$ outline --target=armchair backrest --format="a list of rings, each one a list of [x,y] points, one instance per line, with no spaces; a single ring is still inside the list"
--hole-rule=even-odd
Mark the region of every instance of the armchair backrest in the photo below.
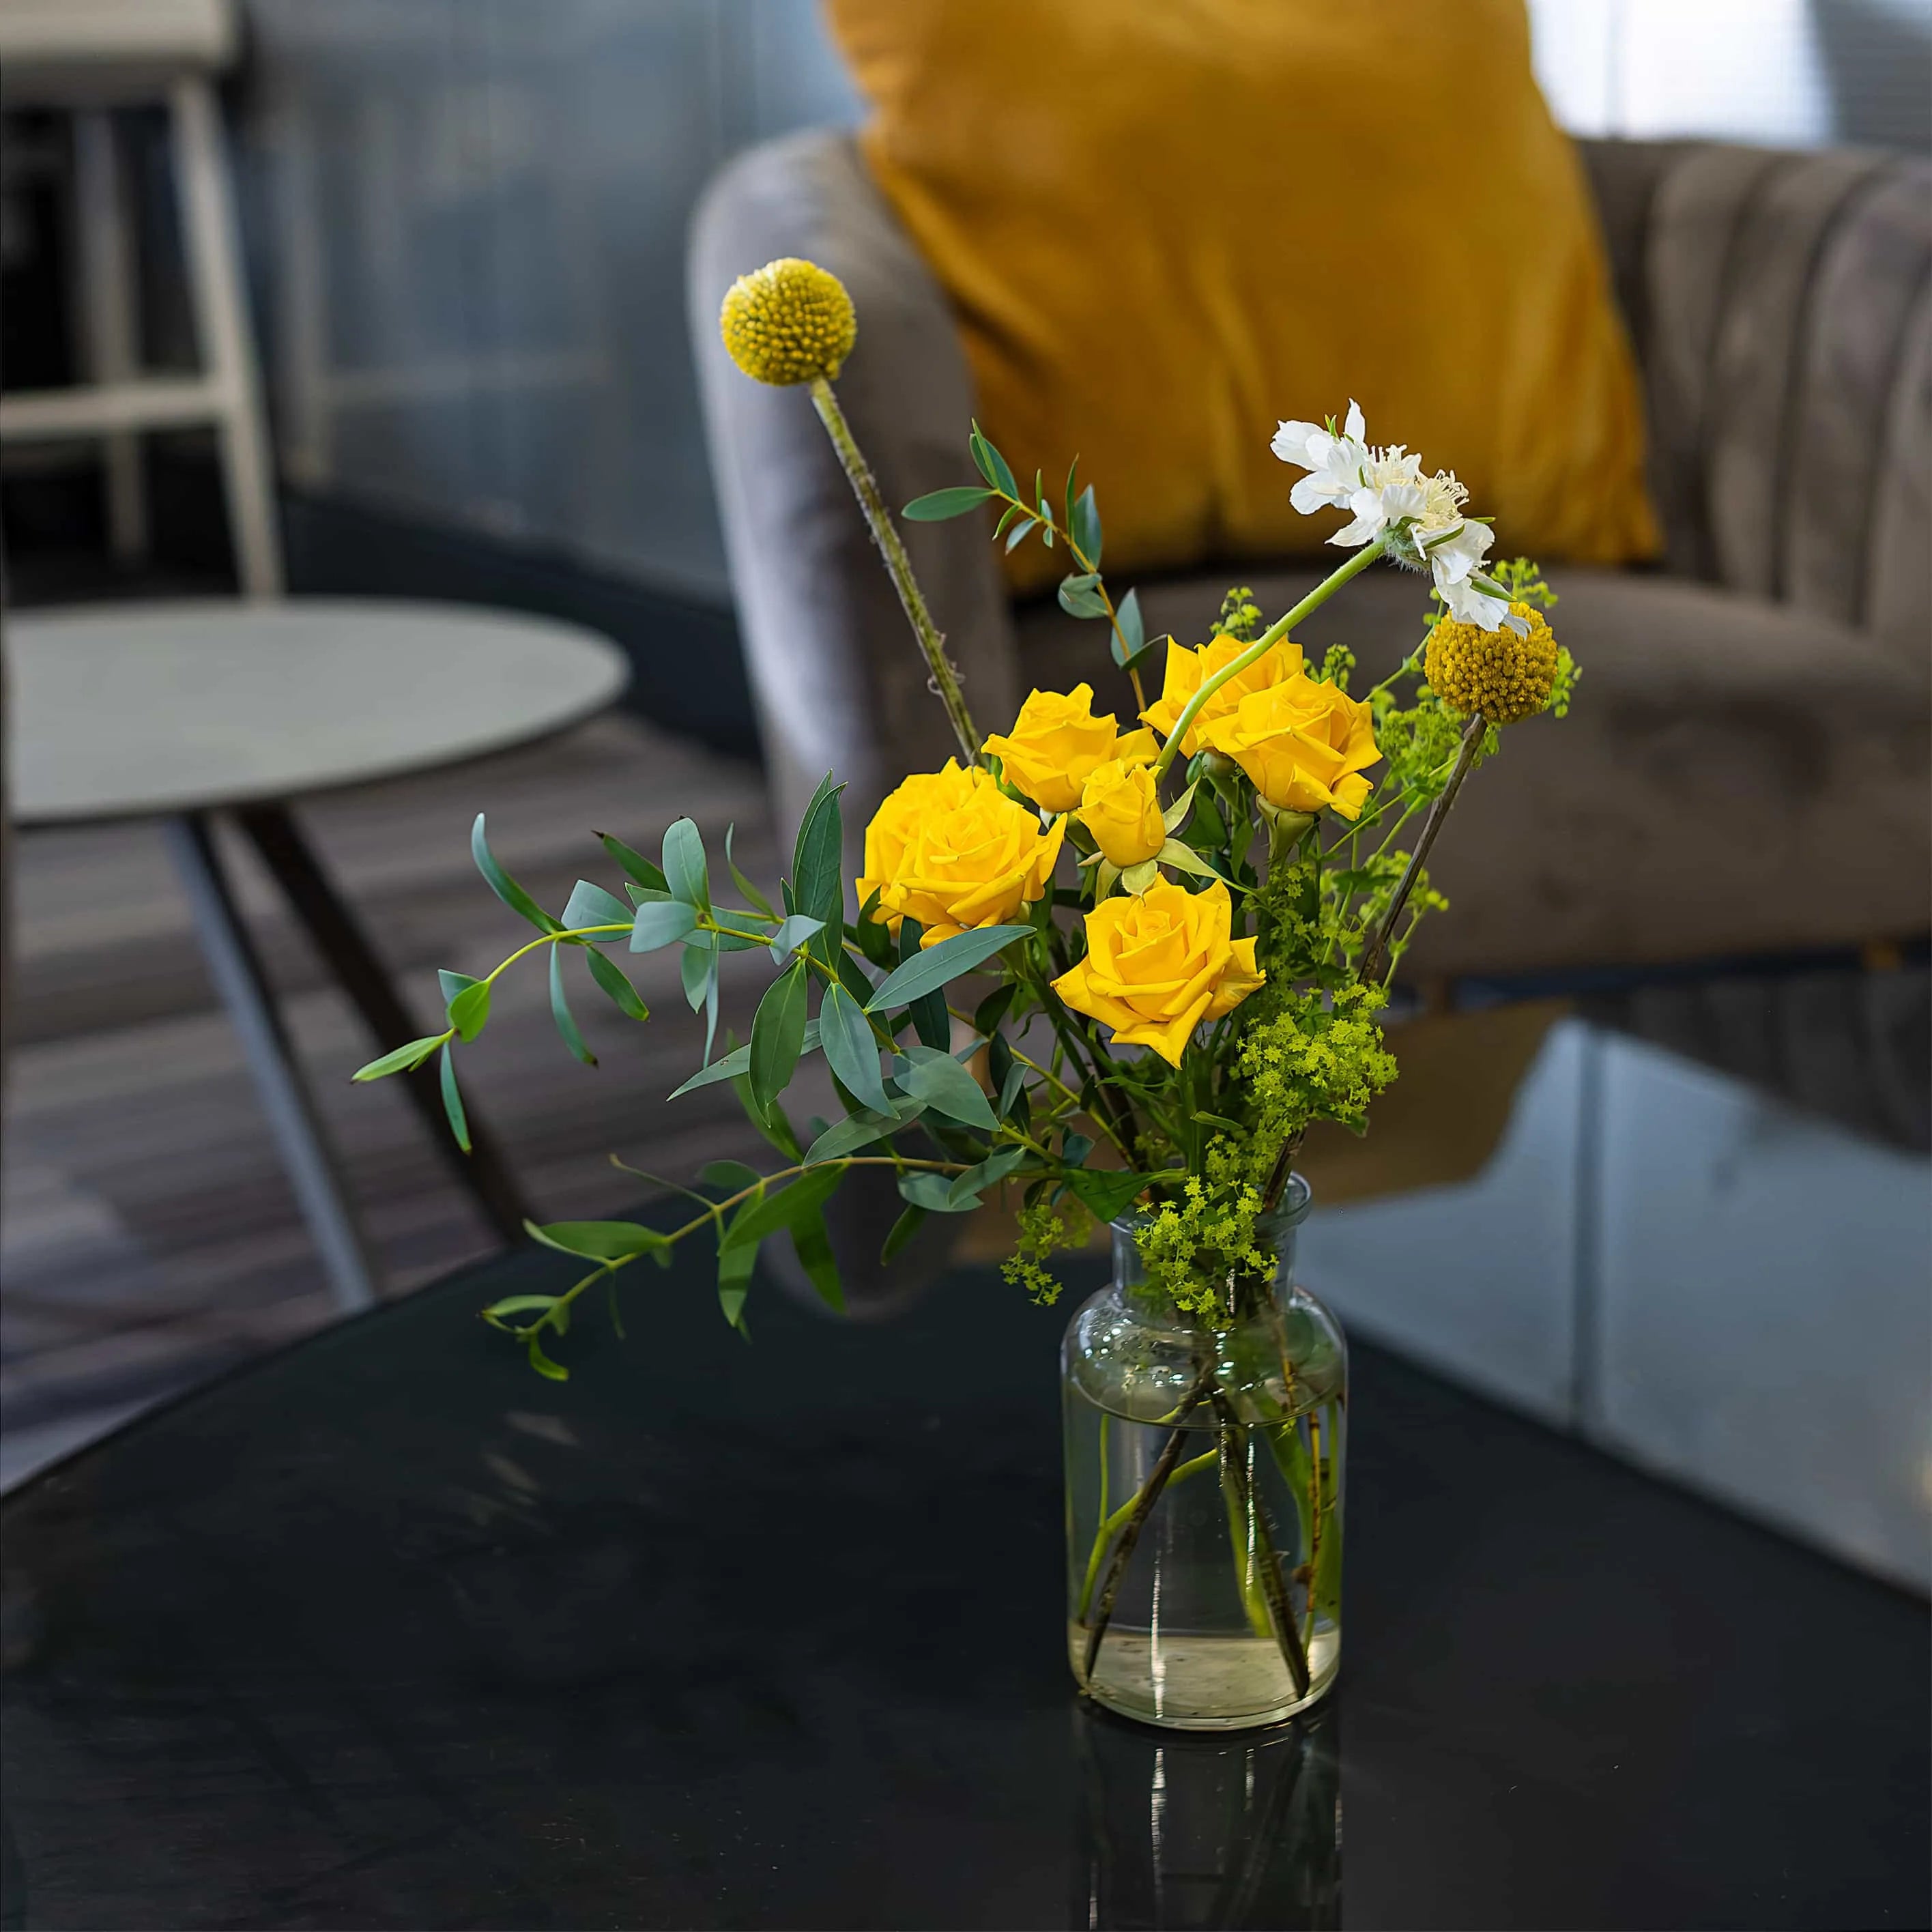
[[[1876,634],[1903,651],[1924,654],[1932,612],[1932,165],[1922,158],[1842,149],[1797,154],[1711,142],[1582,142],[1605,228],[1616,286],[1645,374],[1654,489],[1673,572],[1797,605]]]

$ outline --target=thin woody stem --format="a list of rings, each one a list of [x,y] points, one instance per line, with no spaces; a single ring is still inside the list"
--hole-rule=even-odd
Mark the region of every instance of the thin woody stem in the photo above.
[[[1456,763],[1445,788],[1432,803],[1396,890],[1364,951],[1358,977],[1364,984],[1374,983],[1382,977],[1383,956],[1390,934],[1480,747],[1487,725],[1480,712],[1472,713],[1465,729]]]
[[[944,706],[966,766],[983,764],[980,734],[974,723],[961,688],[958,674],[946,655],[943,637],[931,616],[904,546],[874,478],[828,380],[818,376],[810,384],[811,398],[850,481],[929,668],[934,688]]]
[[[1186,1444],[1186,1420],[1205,1397],[1214,1376],[1214,1364],[1207,1365],[1172,1418],[1173,1430],[1147,1480],[1136,1496],[1109,1563],[1087,1641],[1081,1675],[1082,1684],[1090,1683],[1103,1636],[1110,1622],[1120,1585],[1144,1526],[1177,1466]]]
[[[1298,1697],[1306,1696],[1310,1681],[1308,1663],[1261,1498],[1252,1484],[1243,1454],[1247,1436],[1225,1396],[1216,1394],[1213,1402],[1220,1425],[1220,1452],[1223,1473],[1252,1532],[1263,1594],[1276,1640]]]

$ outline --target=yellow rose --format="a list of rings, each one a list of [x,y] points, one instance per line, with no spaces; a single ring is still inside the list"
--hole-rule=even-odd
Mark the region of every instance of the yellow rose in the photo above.
[[[963,770],[950,759],[939,772],[910,776],[883,802],[866,832],[864,873],[856,884],[862,908],[876,889],[880,898],[876,913],[896,934],[903,918],[911,916],[923,927],[922,944],[930,946],[965,928],[1008,922],[1047,890],[1064,836],[1063,822],[1043,831],[1035,815],[1004,794],[990,774],[977,768]]]
[[[1165,736],[1171,736],[1183,710],[1204,681],[1250,646],[1243,640],[1224,635],[1214,638],[1197,650],[1171,644],[1167,651],[1162,697],[1140,715]],[[1195,719],[1180,748],[1181,754],[1191,758],[1201,748],[1205,725],[1232,712],[1244,698],[1301,675],[1305,662],[1299,645],[1283,640],[1264,654],[1256,662],[1216,688]]]
[[[1177,1066],[1196,1026],[1226,1014],[1265,982],[1256,963],[1254,938],[1231,939],[1232,908],[1227,887],[1218,881],[1197,894],[1162,879],[1142,896],[1109,898],[1084,916],[1088,954],[1053,984],[1065,1004],[1111,1027],[1119,1043],[1146,1045]]]
[[[1092,715],[1093,688],[1084,682],[1065,694],[1034,690],[1024,702],[1010,734],[989,736],[982,748],[1000,758],[1006,779],[1048,812],[1066,812],[1078,804],[1086,776],[1099,764],[1114,758],[1138,758],[1144,747],[1144,762],[1151,762],[1159,751],[1150,733],[1144,730],[1118,736],[1113,714]]]
[[[1122,871],[1156,856],[1166,842],[1166,832],[1154,776],[1146,764],[1115,758],[1096,766],[1087,778],[1076,817],[1092,835],[1106,860]]]
[[[1312,813],[1328,807],[1349,820],[1357,817],[1372,787],[1361,770],[1380,760],[1373,734],[1372,706],[1351,698],[1331,682],[1314,680],[1304,674],[1246,697],[1231,712],[1203,727],[1208,746],[1234,759],[1268,803],[1278,808]]]

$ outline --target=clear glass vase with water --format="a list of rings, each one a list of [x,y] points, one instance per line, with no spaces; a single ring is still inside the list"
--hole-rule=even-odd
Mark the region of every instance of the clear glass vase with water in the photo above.
[[[1096,1702],[1132,1718],[1184,1730],[1232,1730],[1280,1722],[1315,1703],[1332,1684],[1339,1664],[1347,1354],[1336,1319],[1294,1280],[1294,1232],[1308,1210],[1307,1186],[1294,1176],[1262,1234],[1277,1257],[1274,1273],[1228,1284],[1234,1316],[1219,1327],[1182,1310],[1142,1276],[1131,1220],[1114,1225],[1114,1279],[1074,1313],[1064,1347],[1069,1654],[1076,1679]]]

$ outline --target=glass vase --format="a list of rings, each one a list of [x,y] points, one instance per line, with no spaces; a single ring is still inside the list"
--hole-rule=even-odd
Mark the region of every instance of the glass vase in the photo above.
[[[1184,1311],[1142,1275],[1132,1219],[1113,1225],[1114,1278],[1072,1316],[1063,1349],[1070,1660],[1080,1685],[1101,1705],[1144,1722],[1184,1730],[1222,1730],[1275,1724],[1311,1706],[1330,1686],[1338,1665],[1347,1357],[1340,1324],[1294,1278],[1294,1232],[1308,1210],[1309,1190],[1298,1175],[1260,1233],[1276,1261],[1269,1279],[1240,1278],[1226,1285],[1237,1314],[1219,1325]]]

